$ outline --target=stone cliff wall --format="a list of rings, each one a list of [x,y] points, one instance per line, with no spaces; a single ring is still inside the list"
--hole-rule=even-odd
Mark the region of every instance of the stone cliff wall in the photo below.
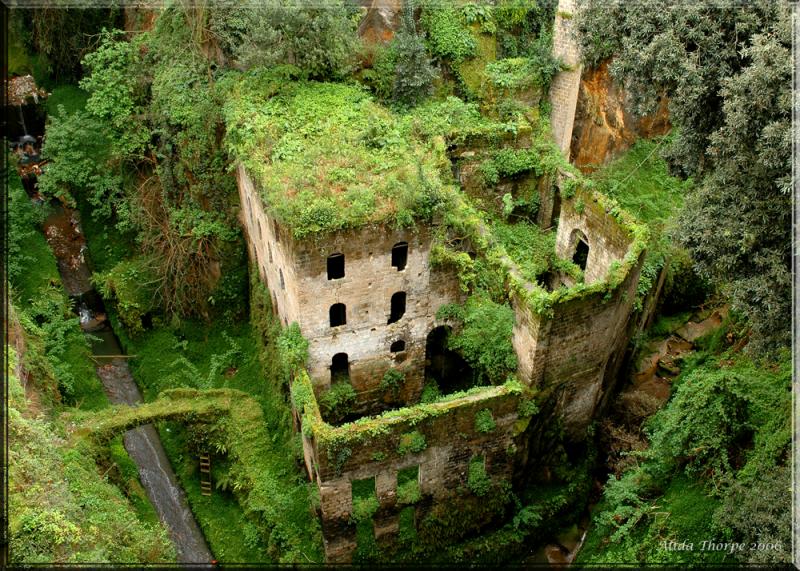
[[[606,163],[625,151],[639,138],[646,138],[666,134],[670,129],[668,110],[668,101],[665,97],[660,100],[658,108],[654,114],[636,118],[629,110],[630,106],[628,96],[622,87],[612,79],[608,69],[609,61],[605,61],[595,68],[585,68],[580,83],[571,142],[571,156],[574,164],[584,172],[589,172]]]

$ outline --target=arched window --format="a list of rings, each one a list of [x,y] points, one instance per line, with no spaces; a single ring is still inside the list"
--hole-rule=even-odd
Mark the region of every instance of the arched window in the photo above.
[[[587,236],[579,229],[574,229],[571,235],[570,242],[573,251],[572,262],[579,266],[582,271],[585,271],[587,264],[590,249]]]
[[[389,316],[388,324],[394,323],[400,320],[404,314],[406,309],[406,292],[398,292],[392,295],[391,299],[390,318]]]
[[[406,267],[408,252],[408,242],[399,242],[393,246],[391,255],[392,259],[392,266],[396,268],[398,271],[402,271]]]
[[[349,359],[347,353],[337,353],[332,358],[330,370],[331,370],[331,382],[333,383],[339,381],[348,381],[350,376],[349,363]]]
[[[346,307],[343,303],[338,303],[331,306],[329,310],[330,326],[333,327],[341,326],[346,324]]]
[[[341,253],[335,253],[327,257],[327,279],[330,280],[345,278],[345,256]]]
[[[397,340],[391,344],[390,349],[391,353],[396,353],[405,351],[406,347],[406,342],[403,340]]]

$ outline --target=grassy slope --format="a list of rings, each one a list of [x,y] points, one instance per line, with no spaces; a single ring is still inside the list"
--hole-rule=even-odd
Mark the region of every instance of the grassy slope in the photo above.
[[[621,206],[644,222],[652,226],[662,224],[675,214],[682,205],[684,196],[693,183],[691,180],[683,181],[669,175],[666,163],[660,156],[662,142],[669,139],[638,140],[627,152],[589,177],[597,183],[599,191],[617,200]]]

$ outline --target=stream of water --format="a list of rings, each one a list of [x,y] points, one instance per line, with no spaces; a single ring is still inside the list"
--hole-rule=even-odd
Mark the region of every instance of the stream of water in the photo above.
[[[97,373],[111,402],[135,406],[142,402],[142,397],[128,366],[128,359],[107,319],[102,299],[93,288],[90,280],[91,272],[87,261],[88,253],[85,240],[81,230],[78,213],[55,201],[53,211],[44,222],[45,236],[56,258],[63,285],[75,304],[75,310],[79,317],[82,329],[89,335]],[[157,432],[151,423],[126,432],[123,437],[124,446],[138,469],[142,485],[161,520],[166,526],[177,551],[177,559],[180,563],[211,564],[213,557],[193,515],[164,450]],[[30,191],[35,189],[35,178],[28,175],[25,186]]]

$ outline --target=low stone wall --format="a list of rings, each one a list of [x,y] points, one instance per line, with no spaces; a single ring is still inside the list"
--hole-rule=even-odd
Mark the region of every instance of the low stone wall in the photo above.
[[[353,508],[352,482],[373,478],[379,507],[375,517],[376,535],[395,534],[400,510],[405,507],[397,503],[397,479],[399,470],[417,466],[419,487],[423,499],[419,505],[437,504],[469,495],[468,476],[470,460],[479,456],[484,459],[486,473],[494,482],[509,482],[513,473],[517,438],[528,424],[518,411],[523,386],[512,382],[502,386],[478,388],[436,403],[418,405],[385,413],[379,417],[367,418],[339,427],[333,427],[323,422],[315,401],[310,397],[311,386],[304,372],[294,379],[292,393],[296,410],[302,410],[302,426],[306,462],[319,488],[323,531],[326,547],[326,557],[329,562],[349,562],[356,547],[355,526],[351,520]],[[481,433],[475,417],[490,414],[495,428]]]

